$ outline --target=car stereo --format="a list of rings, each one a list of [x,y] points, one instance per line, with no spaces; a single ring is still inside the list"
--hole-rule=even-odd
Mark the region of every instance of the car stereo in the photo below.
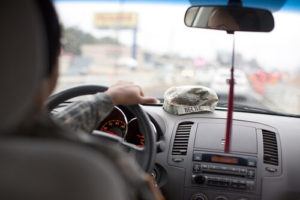
[[[214,187],[225,188],[235,190],[251,191],[255,190],[256,172],[257,159],[255,158],[227,156],[225,155],[201,153],[194,152],[193,157],[193,164],[191,181],[194,186],[198,185],[210,187]]]

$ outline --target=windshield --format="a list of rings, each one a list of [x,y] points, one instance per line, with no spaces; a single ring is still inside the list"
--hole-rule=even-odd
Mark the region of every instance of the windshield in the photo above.
[[[185,12],[190,5],[186,3],[165,3],[158,1],[148,1],[144,3],[140,1],[129,2],[121,1],[55,1],[56,6],[64,31],[62,42],[63,47],[60,59],[60,77],[57,91],[84,84],[95,84],[109,86],[120,80],[130,81],[142,86],[146,94],[163,99],[164,92],[171,86],[190,85],[201,85],[209,87],[215,90],[220,98],[220,107],[227,102],[229,70],[231,64],[233,36],[220,31],[189,28],[184,25],[184,18]],[[300,26],[296,25],[300,20],[300,13],[284,9],[274,13],[275,23],[275,29],[270,33],[250,33],[244,32],[235,34],[236,51],[235,104],[261,108],[281,113],[300,115]]]

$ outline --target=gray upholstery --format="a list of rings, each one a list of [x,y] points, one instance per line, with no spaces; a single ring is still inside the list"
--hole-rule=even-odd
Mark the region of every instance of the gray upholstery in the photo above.
[[[34,200],[100,200],[118,200],[129,199],[123,194],[126,194],[123,182],[120,178],[119,174],[115,167],[102,155],[87,148],[64,142],[53,141],[25,140],[20,140],[0,141],[0,199],[19,200],[23,200],[27,199]]]
[[[41,199],[46,200],[50,199],[57,200],[98,200],[103,199],[108,200],[127,199],[124,183],[114,165],[102,154],[84,146],[65,141],[45,139],[31,139],[7,137],[2,136],[4,132],[12,131],[12,127],[17,127],[20,122],[26,117],[33,106],[33,98],[42,77],[45,64],[45,57],[46,53],[44,31],[40,14],[33,0],[20,1],[18,0],[5,0],[1,1],[0,12],[0,23],[1,27],[0,36],[0,90],[1,94],[0,107],[0,199],[19,200],[36,200]]]

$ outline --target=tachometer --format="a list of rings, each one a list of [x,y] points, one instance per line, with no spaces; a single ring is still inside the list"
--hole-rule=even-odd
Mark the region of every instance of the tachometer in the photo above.
[[[100,127],[100,131],[101,131],[115,135],[123,138],[127,131],[127,126],[126,122],[119,120],[110,120],[106,122]]]
[[[127,134],[126,134],[124,139],[129,143],[136,145],[140,147],[143,147],[145,143],[145,139],[143,134],[141,133],[139,129],[138,120],[135,118],[128,123],[128,130]]]

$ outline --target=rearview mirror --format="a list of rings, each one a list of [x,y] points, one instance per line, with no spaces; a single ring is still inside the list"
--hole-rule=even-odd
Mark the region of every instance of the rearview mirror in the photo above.
[[[237,31],[262,32],[269,32],[273,30],[274,26],[274,19],[272,13],[268,10],[252,8],[248,8],[240,6],[192,6],[186,11],[185,18],[185,22],[186,26],[190,27],[199,28],[221,30],[226,31],[230,33]]]

